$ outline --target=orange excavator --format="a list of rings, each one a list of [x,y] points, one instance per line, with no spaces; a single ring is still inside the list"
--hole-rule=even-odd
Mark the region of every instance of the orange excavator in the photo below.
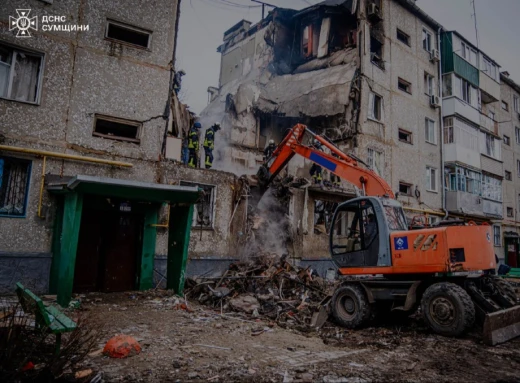
[[[495,275],[496,259],[493,248],[491,226],[458,220],[445,220],[434,226],[415,229],[410,228],[402,208],[387,182],[354,156],[345,154],[327,139],[314,133],[303,124],[295,125],[257,173],[260,187],[264,192],[271,182],[285,167],[293,156],[298,154],[356,186],[361,196],[338,205],[330,229],[330,255],[338,267],[342,282],[331,298],[330,308],[333,318],[341,325],[348,328],[357,328],[366,324],[374,315],[388,312],[408,314],[420,307],[425,321],[433,331],[446,336],[459,336],[469,330],[478,318],[483,325],[484,342],[491,345],[501,343],[520,335],[520,307],[515,290],[508,282]],[[307,144],[315,140],[321,145]]]

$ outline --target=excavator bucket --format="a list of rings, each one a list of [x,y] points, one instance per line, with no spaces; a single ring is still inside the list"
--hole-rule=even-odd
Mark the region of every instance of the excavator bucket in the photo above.
[[[515,306],[507,309],[501,310],[491,313],[485,315],[483,327],[483,339],[485,344],[492,346],[501,343],[503,343],[516,337],[520,336],[520,305]]]

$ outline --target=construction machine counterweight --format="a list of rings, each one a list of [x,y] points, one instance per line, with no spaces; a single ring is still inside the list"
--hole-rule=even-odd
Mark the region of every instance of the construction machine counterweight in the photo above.
[[[496,344],[520,335],[520,306],[514,291],[508,283],[495,275],[496,264],[492,238],[491,225],[445,221],[436,226],[411,231],[401,206],[387,182],[355,157],[344,153],[327,139],[312,132],[305,125],[297,124],[291,130],[258,172],[259,185],[263,191],[297,153],[354,185],[362,196],[342,203],[337,207],[330,229],[330,254],[344,280],[332,297],[330,306],[332,315],[339,324],[349,328],[361,327],[371,318],[375,308],[380,313],[386,311],[409,313],[420,307],[425,321],[433,331],[446,336],[458,336],[468,331],[479,316],[484,318],[484,340],[489,344]],[[323,149],[305,144],[306,134],[320,142]]]

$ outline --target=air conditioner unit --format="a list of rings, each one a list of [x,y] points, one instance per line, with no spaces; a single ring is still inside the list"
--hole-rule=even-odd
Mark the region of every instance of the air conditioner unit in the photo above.
[[[440,54],[438,50],[436,49],[432,49],[430,53],[430,60],[434,62],[439,62],[440,60]]]
[[[374,3],[370,3],[372,4],[368,4],[367,11],[367,16],[371,18],[375,18],[373,17],[380,19],[381,17],[380,10],[378,6]]]
[[[432,95],[430,97],[430,105],[435,108],[439,107],[440,105],[440,98],[438,96]]]

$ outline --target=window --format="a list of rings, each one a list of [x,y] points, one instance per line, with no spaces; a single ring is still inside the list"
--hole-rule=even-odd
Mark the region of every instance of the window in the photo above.
[[[397,29],[397,39],[407,45],[410,46],[410,36],[399,29]]]
[[[427,95],[431,96],[435,94],[434,87],[435,87],[434,82],[434,77],[429,74],[426,71],[424,74],[424,91]]]
[[[510,146],[510,137],[506,135],[504,135],[503,138],[504,144]]]
[[[428,31],[425,29],[423,29],[423,35],[422,33],[423,39],[423,47],[426,51],[430,52],[432,47],[432,34]]]
[[[501,106],[503,110],[508,111],[509,111],[509,107],[507,102],[503,101],[501,101]]]
[[[437,140],[435,126],[435,121],[432,120],[428,118],[425,118],[425,138],[426,142],[428,142],[432,144],[437,144]]]
[[[437,190],[437,178],[436,180],[437,174],[437,169],[436,169],[432,167],[426,167],[426,190],[436,192]]]
[[[401,182],[399,182],[399,194],[405,195],[408,196],[412,196],[412,185],[407,183]]]
[[[444,143],[447,144],[453,143],[471,150],[480,152],[483,150],[480,146],[479,135],[480,134],[478,129],[463,121],[457,118],[447,117],[444,120]]]
[[[502,180],[490,175],[486,174],[482,174],[482,197],[487,199],[496,201],[501,202],[502,200]]]
[[[462,89],[462,99],[469,104],[471,104],[471,86],[469,82],[465,80],[463,80],[461,81]]]
[[[507,213],[507,217],[513,217],[514,215],[514,211],[512,207],[507,207],[506,211]]]
[[[314,233],[319,234],[330,233],[330,228],[332,221],[334,213],[339,203],[329,201],[315,200],[314,215]]]
[[[520,144],[520,129],[519,127],[515,127],[515,133],[516,143],[519,144]]]
[[[519,178],[520,176],[520,160],[517,160],[517,174]]]
[[[151,36],[151,32],[140,28],[109,20],[107,24],[106,33],[106,38],[123,42],[139,47],[145,48],[149,48],[150,44]]]
[[[513,97],[513,108],[515,112],[520,113],[519,97],[515,95]]]
[[[400,90],[411,94],[412,92],[411,87],[411,83],[408,82],[400,78],[398,78],[398,89]]]
[[[495,121],[495,112],[490,110],[489,112],[488,110],[488,117]]]
[[[196,186],[203,190],[203,197],[195,206],[193,217],[192,226],[202,228],[213,228],[213,225],[215,213],[216,187],[212,185],[201,184],[184,181],[180,181],[180,186]]]
[[[376,65],[380,67],[382,69],[384,69],[383,55],[383,44],[379,40],[372,36],[370,38],[370,46],[371,62]]]
[[[481,173],[476,172],[469,169],[458,166],[454,167],[446,167],[447,171],[448,179],[448,191],[460,191],[476,195],[481,195],[481,181],[482,177]]]
[[[302,30],[302,56],[306,58],[317,56],[318,52],[320,28],[318,25],[310,23],[304,26]]]
[[[140,132],[142,124],[138,122],[106,116],[96,115],[93,136],[129,142],[140,144]]]
[[[494,242],[494,246],[501,246],[501,227],[498,225],[493,225]]]
[[[398,132],[399,141],[404,142],[411,144],[412,144],[412,133],[403,129],[399,129]]]
[[[39,102],[43,70],[43,55],[38,53],[30,52],[9,46],[0,44],[0,97],[17,101],[35,103]]]
[[[382,175],[382,152],[380,152],[371,148],[368,148],[367,165],[379,175]]]
[[[495,137],[490,135],[491,134],[485,134],[486,138],[486,154],[491,157],[496,157],[497,154],[495,148]]]
[[[477,64],[477,52],[473,49],[467,44],[463,42],[461,42],[461,55],[459,55],[476,67]]]
[[[383,102],[382,97],[373,93],[369,93],[369,106],[370,106],[368,118],[374,120],[380,121],[382,122],[384,120],[383,115]]]
[[[439,217],[430,215],[427,218],[428,225],[431,226],[432,226],[438,223],[439,221]]]
[[[483,72],[493,79],[498,80],[498,76],[497,78],[498,73],[497,66],[489,59],[485,57],[483,57]]]
[[[505,173],[505,179],[509,181],[513,180],[512,179],[512,174],[511,172],[506,170]]]
[[[448,97],[454,95],[453,90],[452,75],[450,74],[446,74],[448,75],[443,75],[442,92],[442,96],[444,97]]]
[[[7,157],[0,157],[0,216],[21,217],[25,216],[26,212],[26,202],[28,195],[29,184],[31,168],[31,161]]]

